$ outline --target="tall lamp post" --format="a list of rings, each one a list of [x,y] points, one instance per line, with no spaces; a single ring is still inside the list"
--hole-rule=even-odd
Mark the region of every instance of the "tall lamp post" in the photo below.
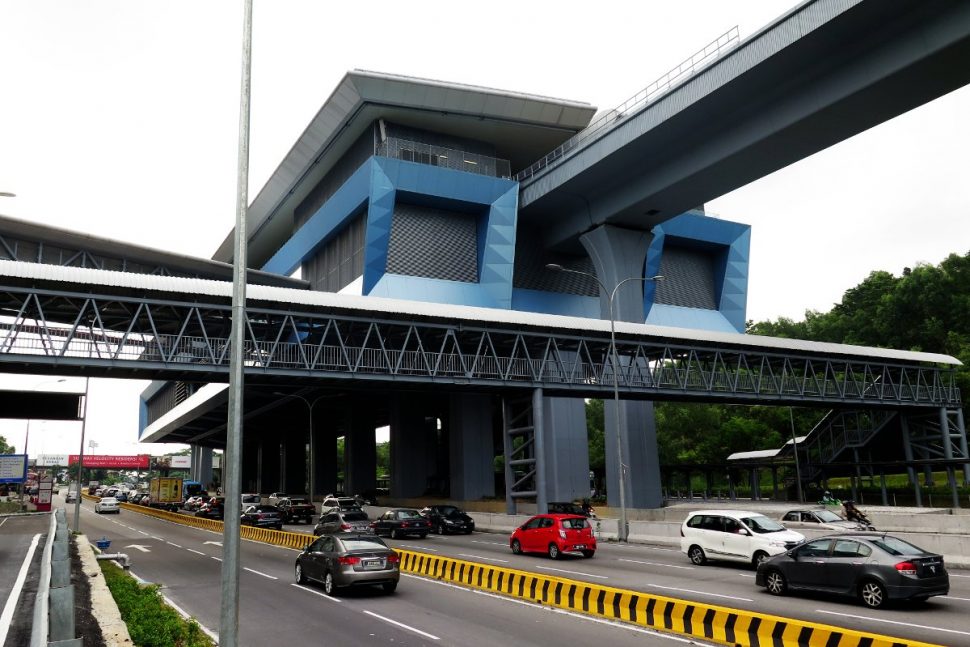
[[[311,504],[315,504],[315,492],[314,488],[315,482],[315,464],[313,415],[313,409],[315,405],[327,396],[323,395],[317,397],[312,402],[301,395],[278,392],[274,392],[274,395],[295,398],[301,400],[308,406],[309,418],[309,492]]]
[[[74,532],[79,534],[80,509],[83,468],[84,448],[84,444],[86,428],[87,410],[89,391],[89,377],[85,377],[85,384],[84,399],[82,409],[82,424],[78,466],[78,485],[77,496],[75,500],[74,521]]]
[[[547,264],[546,268],[550,270],[576,274],[588,277],[596,281],[608,298],[609,314],[611,329],[611,360],[613,372],[613,384],[615,408],[614,420],[616,443],[616,453],[618,468],[620,511],[620,526],[618,530],[618,541],[626,542],[628,538],[628,525],[625,494],[625,466],[623,460],[623,446],[621,434],[620,413],[620,402],[618,386],[618,377],[619,365],[615,331],[614,298],[619,288],[626,283],[634,281],[646,282],[663,280],[664,276],[660,275],[649,277],[629,277],[620,281],[610,290],[596,275],[583,271],[566,268],[558,264]]]

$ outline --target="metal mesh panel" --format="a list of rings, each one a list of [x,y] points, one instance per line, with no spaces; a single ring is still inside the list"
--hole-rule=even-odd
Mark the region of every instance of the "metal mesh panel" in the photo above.
[[[655,303],[668,305],[717,310],[714,279],[714,267],[716,252],[690,249],[669,245],[664,247],[660,263],[660,272],[665,278],[657,283]]]
[[[362,213],[353,219],[311,259],[303,264],[302,276],[311,283],[312,289],[329,292],[337,292],[348,285],[363,274],[366,214]]]
[[[568,256],[560,254],[537,254],[536,251],[542,248],[537,236],[531,232],[521,229],[517,232],[513,284],[515,288],[553,292],[594,297],[599,296],[599,287],[593,279],[570,273],[547,270],[545,263],[557,263],[571,269],[595,274],[595,269],[589,256]]]
[[[395,205],[389,241],[386,269],[389,273],[475,283],[478,279],[478,259],[477,218],[473,215],[429,207],[399,203]]]

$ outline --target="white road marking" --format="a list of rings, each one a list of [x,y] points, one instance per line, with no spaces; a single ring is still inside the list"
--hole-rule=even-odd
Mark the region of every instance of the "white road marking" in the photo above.
[[[39,542],[41,534],[35,534],[30,545],[15,582],[4,605],[3,611],[0,614],[0,645],[5,644],[7,636],[20,595],[21,591],[26,579],[33,556]]]
[[[211,544],[216,545],[222,547],[222,545],[223,545],[221,541],[204,541],[203,544]]]
[[[439,640],[440,638],[431,634],[397,621],[375,613],[367,610],[361,610],[366,614],[391,624],[395,625],[433,640]]]
[[[725,595],[690,589],[664,586],[653,584],[646,584],[648,587],[666,590],[692,593],[700,595],[749,602],[753,602],[752,599],[745,598],[732,595]]]
[[[138,532],[146,536],[149,536],[149,533],[141,530],[138,530]]]
[[[819,613],[874,622],[877,622],[914,628],[931,630],[962,635],[970,636],[970,632],[943,628],[885,619],[876,617],[872,617],[822,610],[815,610]]]
[[[508,547],[508,542],[495,542],[475,540],[472,540],[471,543],[502,546],[504,547]]]
[[[247,567],[243,567],[243,569],[250,572],[272,580],[277,580],[278,578]]]
[[[128,548],[134,548],[140,551],[140,552],[147,553],[151,552],[150,548],[146,546],[142,545],[129,545],[125,547]]]
[[[478,559],[487,561],[491,561],[503,563],[508,563],[509,560],[500,559],[481,556],[469,554],[457,554],[461,557],[465,557],[474,559]]]
[[[0,526],[2,526],[9,518],[10,517],[6,517],[1,521],[0,522]]]
[[[403,576],[477,595],[481,595],[505,602],[527,606],[544,612],[548,612],[566,615],[579,619],[603,624],[633,632],[648,634],[682,643],[694,645],[709,645],[709,643],[700,642],[695,638],[685,638],[631,625],[618,621],[592,617],[588,615],[562,609],[540,605],[524,600],[512,598],[481,590],[471,589],[446,582],[409,574],[401,574]]]
[[[177,605],[169,598],[162,593],[162,597],[168,605],[175,609],[184,619],[189,620],[191,619],[195,621],[202,630],[204,632],[218,645],[219,639],[218,634],[212,631],[200,623],[197,618],[194,618]]]
[[[192,549],[185,549],[188,550],[190,552],[200,555],[205,556],[205,553]]]
[[[210,556],[211,559],[222,562],[223,561],[222,558],[217,557],[213,556]]]
[[[953,574],[952,572],[948,574],[950,577],[963,578],[970,578],[970,575],[963,575]]]
[[[669,568],[689,570],[694,570],[694,567],[678,565],[674,565],[659,563],[635,560],[629,559],[621,558],[616,561],[633,563],[645,565],[652,565]]]
[[[153,536],[150,538],[157,541],[163,541],[163,539],[159,537]]]
[[[948,595],[943,599],[950,600],[966,601],[970,602],[970,598],[955,597],[953,596]]]
[[[169,541],[166,541],[167,544],[177,548],[182,548],[182,546]]]
[[[291,587],[292,586],[304,591],[315,594],[328,600],[337,603],[342,603],[343,600],[325,594],[321,592],[307,587],[307,586],[294,583],[291,583]]]
[[[410,544],[401,544],[401,547],[410,548],[421,551],[440,552],[439,550],[435,549],[428,548],[425,546],[421,546]]]
[[[538,566],[539,569],[570,574],[601,579],[608,579],[610,577],[574,571],[543,566]]]

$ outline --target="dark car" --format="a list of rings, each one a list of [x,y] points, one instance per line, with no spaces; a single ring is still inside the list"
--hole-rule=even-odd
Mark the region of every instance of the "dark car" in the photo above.
[[[290,497],[280,499],[277,506],[284,523],[297,523],[302,522],[311,523],[314,515],[316,511],[314,506],[305,498]]]
[[[534,516],[521,526],[515,529],[510,537],[510,547],[513,553],[544,553],[554,559],[558,559],[565,553],[580,553],[587,558],[593,558],[597,547],[597,542],[587,518],[581,515],[561,514],[544,514]]]
[[[248,507],[242,512],[241,519],[241,524],[264,528],[270,528],[278,530],[282,530],[283,521],[279,510],[276,506],[266,505],[253,505]]]
[[[224,497],[211,497],[208,501],[201,505],[199,509],[195,512],[195,516],[213,519],[222,520],[224,516]]]
[[[828,536],[807,541],[784,553],[774,556],[759,565],[755,583],[764,587],[773,595],[782,595],[790,591],[816,591],[856,597],[869,608],[879,608],[891,600],[905,599],[922,601],[932,596],[947,595],[949,590],[949,579],[942,555],[930,553],[899,538],[881,533],[863,532]]]
[[[460,533],[471,534],[475,528],[475,522],[470,516],[458,507],[451,505],[432,505],[424,508],[420,511],[431,523],[432,530],[438,534],[453,533]]]
[[[547,506],[549,514],[569,514],[587,517],[592,516],[592,508],[590,508],[588,512],[581,504],[570,502],[549,502]]]
[[[374,534],[348,533],[339,535],[323,535],[304,549],[297,558],[295,566],[295,578],[297,583],[302,584],[310,580],[321,582],[327,595],[333,595],[339,587],[366,585],[380,585],[386,593],[394,593],[400,577],[400,556]]]
[[[416,535],[424,539],[430,531],[431,524],[418,510],[409,508],[393,508],[383,513],[380,517],[370,524],[372,530],[378,535],[387,534],[392,538],[402,537],[408,535]]]
[[[334,508],[322,514],[314,530],[314,535],[328,534],[346,532],[372,532],[370,521],[367,513],[360,509],[350,509],[346,510]]]

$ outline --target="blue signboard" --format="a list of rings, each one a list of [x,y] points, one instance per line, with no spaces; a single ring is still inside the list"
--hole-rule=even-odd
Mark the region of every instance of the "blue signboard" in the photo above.
[[[27,472],[27,461],[28,459],[26,454],[10,454],[8,455],[0,455],[0,483],[20,483],[25,480]]]

